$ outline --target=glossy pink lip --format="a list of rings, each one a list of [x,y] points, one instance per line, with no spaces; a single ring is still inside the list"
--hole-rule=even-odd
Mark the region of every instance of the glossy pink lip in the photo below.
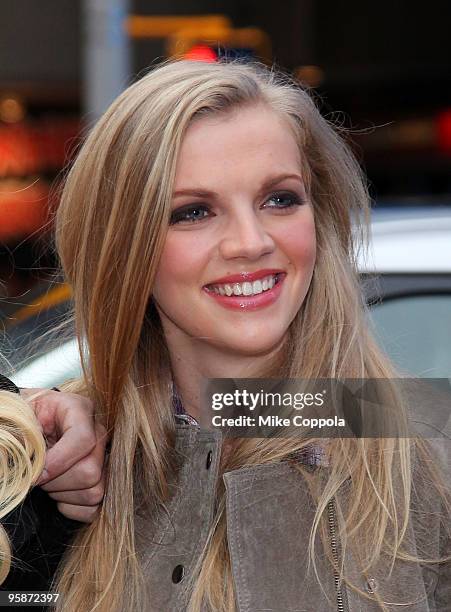
[[[282,289],[282,284],[287,274],[282,273],[273,288],[262,293],[251,296],[223,296],[218,294],[204,286],[203,290],[205,293],[214,299],[222,306],[229,309],[242,311],[255,310],[271,305],[278,299]]]
[[[284,271],[280,269],[264,269],[254,272],[244,272],[240,273],[219,278],[209,283],[204,286],[209,286],[213,285],[235,283],[250,282],[275,274],[281,273]]]

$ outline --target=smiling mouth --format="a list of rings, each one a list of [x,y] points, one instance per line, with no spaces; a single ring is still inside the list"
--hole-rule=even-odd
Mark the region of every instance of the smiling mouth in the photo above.
[[[271,290],[274,286],[278,284],[285,273],[274,273],[252,282],[247,281],[240,283],[235,282],[233,283],[206,285],[205,290],[212,293],[226,297],[234,297],[241,296],[250,297],[264,293]]]

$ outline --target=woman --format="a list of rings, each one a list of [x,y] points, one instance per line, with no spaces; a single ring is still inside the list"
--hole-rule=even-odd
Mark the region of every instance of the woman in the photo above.
[[[44,466],[45,452],[45,445],[39,424],[30,406],[12,393],[0,390],[0,471],[1,493],[0,518],[4,519],[25,497],[28,490],[38,479]],[[9,540],[3,525],[0,529],[0,583],[3,582],[9,571],[11,563],[11,556]]]
[[[286,610],[394,610],[401,604],[410,611],[445,610],[451,605],[449,494],[428,457],[424,442],[402,438],[318,441],[320,452],[315,455],[311,441],[297,437],[278,439],[237,439],[223,444],[221,432],[203,430],[195,424],[200,415],[199,389],[203,378],[390,378],[396,373],[371,336],[357,278],[351,220],[368,211],[368,196],[357,164],[343,141],[320,115],[309,96],[287,78],[258,66],[180,61],[159,67],[124,92],[111,106],[85,141],[66,181],[56,221],[56,243],[66,277],[73,287],[77,333],[89,346],[89,362],[82,350],[84,378],[66,388],[92,397],[111,437],[105,496],[98,519],[80,530],[60,566],[54,589],[60,593],[59,610],[227,611]],[[173,401],[182,414],[174,420]],[[393,418],[402,416],[402,403]]]
[[[88,400],[65,393],[26,390],[27,402],[18,396],[19,389],[9,380],[0,374],[0,488],[1,492],[0,515],[2,522],[0,529],[0,583],[3,589],[11,592],[48,590],[51,577],[55,571],[66,546],[82,522],[91,522],[97,499],[92,499],[92,489],[87,486],[90,477],[86,465],[94,465],[105,444],[103,440],[95,443],[96,433],[103,434],[100,424],[91,423],[91,406]],[[66,496],[69,490],[73,504],[57,503],[60,495]],[[43,604],[51,601],[51,596],[44,596],[35,600]],[[42,487],[50,487],[56,491],[47,494]],[[101,479],[97,477],[96,488],[101,488]],[[80,480],[84,489],[73,487]],[[74,438],[78,440],[78,447],[73,447]],[[46,442],[51,448],[46,453]],[[47,472],[43,472],[44,460]]]

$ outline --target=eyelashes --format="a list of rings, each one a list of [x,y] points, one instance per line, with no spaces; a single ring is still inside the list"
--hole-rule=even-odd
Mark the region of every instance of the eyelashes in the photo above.
[[[208,205],[200,203],[183,206],[173,211],[171,215],[169,225],[182,224],[192,225],[202,221],[210,216],[211,209]],[[306,202],[298,194],[291,192],[284,191],[271,194],[267,199],[263,207],[273,209],[279,212],[288,211],[297,206],[303,205]],[[276,202],[276,205],[267,205],[271,201]]]
[[[183,207],[174,211],[171,215],[169,224],[173,225],[178,223],[187,222],[191,224],[195,223],[207,217],[197,213],[209,212],[209,207],[202,204],[197,205],[191,205],[187,207]]]
[[[289,202],[282,206],[270,207],[271,208],[277,208],[278,210],[282,210],[303,204],[304,200],[294,193],[288,192],[280,192],[273,194],[268,198],[267,202],[273,200],[284,200]]]

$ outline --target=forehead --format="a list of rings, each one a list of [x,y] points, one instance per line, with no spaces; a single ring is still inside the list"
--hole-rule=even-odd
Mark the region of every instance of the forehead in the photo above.
[[[299,172],[301,168],[301,156],[299,146],[292,128],[286,119],[267,107],[260,105],[239,108],[225,114],[197,119],[188,129],[182,142],[177,165],[176,178],[176,188],[186,183],[201,182],[220,176],[224,178],[231,174],[235,175],[262,174],[285,172]]]

